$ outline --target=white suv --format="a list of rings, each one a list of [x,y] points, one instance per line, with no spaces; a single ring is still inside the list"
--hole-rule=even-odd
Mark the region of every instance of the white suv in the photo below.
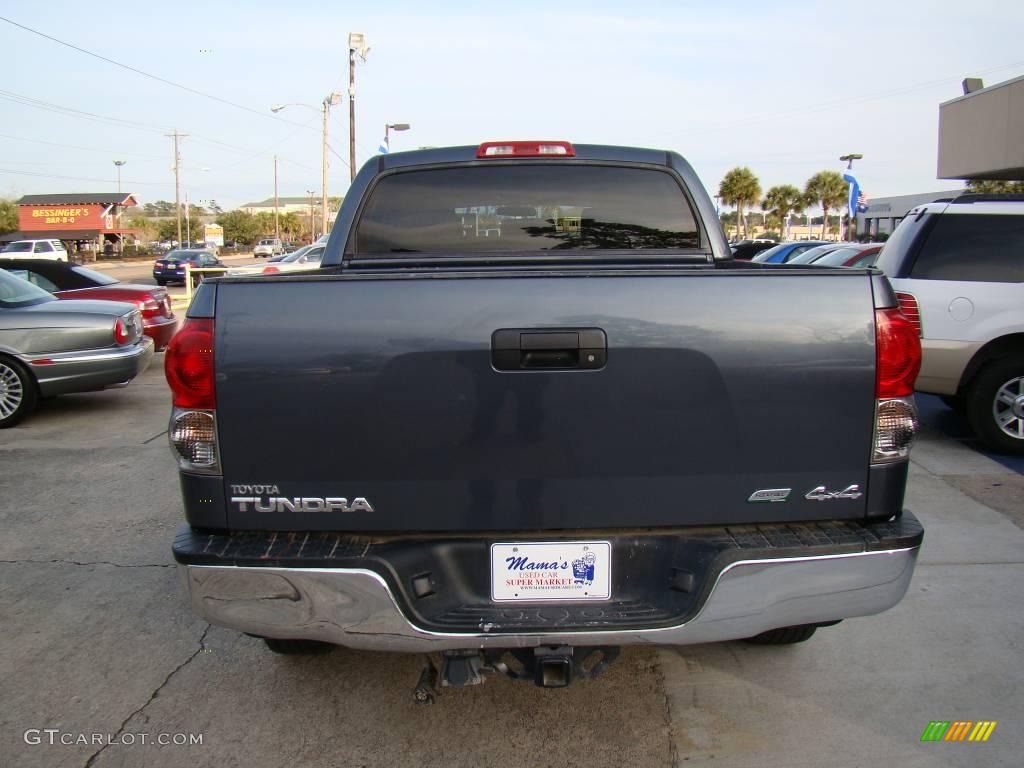
[[[5,258],[14,258],[45,259],[68,262],[68,254],[62,241],[54,239],[41,239],[33,240],[13,241],[3,249],[2,253]]]
[[[254,249],[254,256],[258,258],[261,257],[267,257],[279,255],[284,253],[284,247],[281,240],[275,238],[271,239],[264,239],[260,240]]]
[[[951,201],[930,203],[911,209],[882,249],[876,264],[888,275],[905,314],[920,327],[924,359],[916,387],[918,391],[937,394],[951,407],[964,410],[975,433],[988,446],[1000,452],[1024,456],[1024,195],[963,195]]]

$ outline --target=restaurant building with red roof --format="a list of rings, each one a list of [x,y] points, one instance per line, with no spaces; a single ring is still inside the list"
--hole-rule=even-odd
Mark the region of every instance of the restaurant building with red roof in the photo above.
[[[60,239],[71,254],[78,253],[82,260],[94,259],[97,254],[121,252],[125,235],[135,235],[134,230],[121,228],[121,217],[125,209],[137,205],[134,195],[127,193],[62,193],[58,194],[25,195],[17,201],[19,230],[0,237],[0,243],[29,239]]]

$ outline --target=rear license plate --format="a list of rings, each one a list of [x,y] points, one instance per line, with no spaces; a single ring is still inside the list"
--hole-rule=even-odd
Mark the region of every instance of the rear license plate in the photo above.
[[[571,601],[604,600],[610,598],[611,546],[608,541],[561,541],[551,542],[496,543],[491,545],[491,599],[496,602],[535,601]]]

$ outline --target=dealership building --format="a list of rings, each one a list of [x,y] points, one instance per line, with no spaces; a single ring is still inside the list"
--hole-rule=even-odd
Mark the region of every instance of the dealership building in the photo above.
[[[133,195],[125,193],[64,193],[58,194],[26,195],[18,200],[18,231],[0,236],[0,243],[29,239],[60,239],[70,253],[78,253],[87,259],[97,254],[120,252],[126,235],[134,235],[134,230],[121,228],[121,217],[125,209],[138,205]]]

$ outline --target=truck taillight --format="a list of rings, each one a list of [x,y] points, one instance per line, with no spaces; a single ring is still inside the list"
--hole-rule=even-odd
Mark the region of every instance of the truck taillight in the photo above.
[[[182,408],[214,409],[216,405],[214,379],[214,319],[187,318],[178,333],[172,338],[165,355],[165,375],[173,394],[173,405]]]
[[[913,394],[915,381],[921,366],[921,346],[918,332],[911,321],[897,308],[875,310],[876,367],[876,398],[906,397]]]
[[[917,413],[913,398],[914,383],[921,366],[921,346],[917,328],[898,308],[875,310],[876,369],[876,402],[872,457],[872,463],[882,463],[907,459],[918,428]]]
[[[204,473],[219,473],[219,455],[216,431],[215,414],[211,411],[189,410],[173,408],[169,428],[169,440],[180,468],[186,471]]]
[[[214,319],[187,318],[182,327],[172,339],[165,354],[165,374],[173,395],[173,406],[168,434],[170,444],[181,469],[192,472],[217,474],[220,470],[215,411],[216,405],[214,371]]]
[[[574,157],[575,151],[571,143],[566,141],[509,141],[505,142],[484,142],[479,147],[476,155],[479,159],[505,157],[547,157],[551,156]]]

